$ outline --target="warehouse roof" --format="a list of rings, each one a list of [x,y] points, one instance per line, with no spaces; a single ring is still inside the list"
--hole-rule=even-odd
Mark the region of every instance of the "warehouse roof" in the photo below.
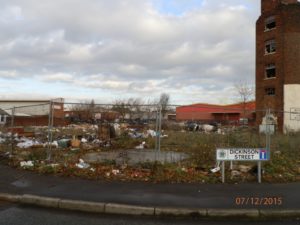
[[[176,110],[182,112],[197,112],[201,111],[202,112],[213,113],[217,114],[218,113],[240,113],[245,109],[248,111],[255,111],[256,105],[255,106],[255,101],[250,101],[252,102],[243,103],[239,103],[227,105],[222,105],[210,104],[200,103],[184,106],[177,107]]]

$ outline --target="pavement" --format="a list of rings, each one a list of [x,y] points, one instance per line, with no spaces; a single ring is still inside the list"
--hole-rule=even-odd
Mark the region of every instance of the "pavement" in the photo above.
[[[8,203],[0,204],[0,225],[50,225],[57,224],[80,225],[84,224],[93,225],[105,224],[106,225],[172,225],[241,225],[240,221],[235,219],[217,220],[210,220],[182,217],[184,218],[172,217],[158,217],[136,216],[116,215],[89,213],[81,213],[77,211],[69,211],[38,207]],[[242,224],[245,225],[299,225],[299,220],[295,219],[285,219],[281,220],[275,219],[268,219],[270,220],[256,221],[243,221]]]
[[[257,218],[270,217],[278,216],[283,217],[289,216],[296,217],[300,217],[300,183],[280,184],[259,184],[255,183],[247,184],[159,184],[136,182],[119,182],[97,181],[66,177],[58,177],[51,175],[43,175],[23,170],[11,168],[0,164],[0,200],[11,201],[18,203],[73,210],[115,214],[154,215],[182,215],[188,216],[193,215],[204,217],[224,217],[233,216]]]
[[[47,208],[7,203],[1,205],[0,201],[0,225],[50,225],[57,224],[80,225],[84,224],[93,225],[105,224],[106,225],[172,225],[239,225],[242,223],[238,220],[233,219],[219,220],[210,220],[182,217],[184,218],[172,217],[158,217],[136,216],[116,215],[89,213],[81,213],[77,211],[69,211]],[[299,220],[295,219],[285,219],[281,220],[275,219],[268,219],[270,220],[256,221],[243,221],[242,224],[245,225],[299,225]]]

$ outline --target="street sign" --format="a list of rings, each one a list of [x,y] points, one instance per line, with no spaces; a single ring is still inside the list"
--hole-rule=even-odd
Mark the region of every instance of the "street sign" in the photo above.
[[[228,149],[217,149],[216,155],[217,161],[267,161],[268,159],[267,155],[268,157],[267,151],[266,149],[248,148],[232,148]]]
[[[216,154],[216,158],[218,162],[222,161],[221,173],[222,175],[222,180],[223,184],[225,181],[225,162],[228,161],[257,161],[258,167],[258,173],[257,171],[258,177],[258,182],[261,183],[261,165],[262,161],[266,161],[269,160],[269,155],[267,150],[266,149],[252,148],[230,148],[226,149],[217,149]]]

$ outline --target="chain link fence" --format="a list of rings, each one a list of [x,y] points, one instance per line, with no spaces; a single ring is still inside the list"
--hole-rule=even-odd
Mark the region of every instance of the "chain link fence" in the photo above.
[[[2,152],[8,152],[12,154],[25,148],[40,148],[44,150],[45,160],[52,161],[52,152],[59,148],[82,149],[86,151],[96,151],[105,147],[105,151],[114,150],[142,149],[153,150],[153,152],[167,151],[172,152],[183,152],[191,155],[195,163],[215,160],[215,149],[232,147],[245,148],[263,148],[272,149],[273,152],[285,150],[297,152],[299,148],[297,128],[300,128],[300,110],[292,108],[290,112],[276,111],[269,109],[265,110],[245,109],[230,107],[223,108],[208,106],[196,106],[190,107],[171,105],[164,106],[152,104],[125,104],[121,103],[109,104],[81,103],[69,103],[52,101],[44,104],[4,109],[6,121],[1,126],[0,144]],[[261,118],[259,124],[254,123],[257,117]],[[284,130],[286,135],[283,135],[280,129]],[[287,127],[283,127],[284,121]]]

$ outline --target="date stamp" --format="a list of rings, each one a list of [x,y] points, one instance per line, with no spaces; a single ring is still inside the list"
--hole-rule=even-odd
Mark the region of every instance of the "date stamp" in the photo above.
[[[281,197],[236,197],[235,200],[235,205],[240,206],[245,206],[249,205],[254,206],[281,206],[283,203],[283,198]]]

